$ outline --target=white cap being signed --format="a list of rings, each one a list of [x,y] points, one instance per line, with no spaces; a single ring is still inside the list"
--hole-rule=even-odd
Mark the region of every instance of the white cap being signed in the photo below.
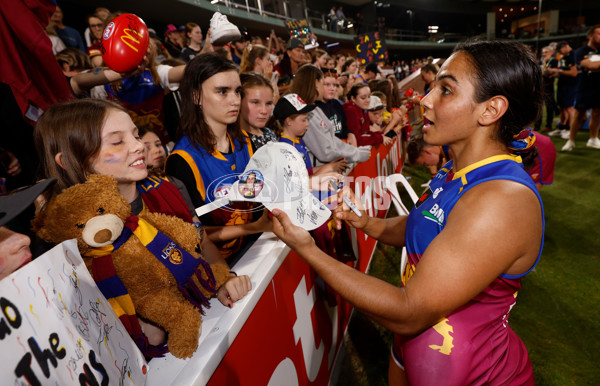
[[[332,212],[312,194],[309,188],[309,176],[302,156],[293,146],[283,143],[269,142],[254,153],[243,173],[233,185],[225,198],[217,200],[196,209],[196,213],[199,217],[232,201],[244,201],[261,202],[268,210],[279,209],[287,213],[293,224],[308,230],[312,230],[320,226],[328,220]]]

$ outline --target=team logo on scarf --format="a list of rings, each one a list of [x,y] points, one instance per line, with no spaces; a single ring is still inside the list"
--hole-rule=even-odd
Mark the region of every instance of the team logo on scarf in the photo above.
[[[168,259],[172,264],[181,264],[183,261],[183,255],[181,251],[177,248],[176,249],[177,245],[173,242],[170,242],[162,251],[161,257],[164,259]]]

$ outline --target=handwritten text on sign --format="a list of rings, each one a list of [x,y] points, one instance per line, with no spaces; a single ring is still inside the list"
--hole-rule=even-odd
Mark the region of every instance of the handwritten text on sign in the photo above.
[[[80,255],[75,240],[70,240],[59,245],[26,266],[0,281],[0,377],[5,383],[37,385],[50,384],[144,385],[146,377],[147,364],[109,304],[94,283]]]

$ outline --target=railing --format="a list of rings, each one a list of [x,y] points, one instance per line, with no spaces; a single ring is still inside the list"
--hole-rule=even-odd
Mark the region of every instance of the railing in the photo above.
[[[390,41],[413,42],[442,43],[455,43],[475,36],[459,33],[448,32],[433,34],[417,31],[410,29],[382,28],[375,24],[363,24],[359,26],[353,18],[347,18],[342,20],[337,20],[337,33],[347,35],[350,39],[355,35],[379,31],[384,33],[386,40]],[[208,1],[215,5],[223,5],[232,10],[239,10],[258,15],[265,16],[284,21],[295,20],[287,15],[266,10],[263,5],[263,0],[203,0]],[[311,27],[332,32],[330,29],[330,21],[327,14],[320,11],[312,10],[307,7],[305,13],[308,22]],[[545,36],[540,36],[540,40],[558,39],[563,40],[578,37],[588,27],[584,26],[579,26],[576,31],[570,34],[564,34]],[[518,36],[510,35],[497,35],[498,38],[505,38],[526,41],[538,38],[535,33],[528,37],[525,33]],[[287,10],[284,3],[284,10],[287,14]],[[256,6],[250,6],[251,2]]]
[[[262,16],[267,16],[284,21],[289,21],[294,19],[285,15],[265,10],[262,5],[262,0],[251,0],[259,7],[254,7],[249,5],[250,0],[212,0],[211,3],[215,5],[222,4],[227,7],[231,9],[242,10]]]

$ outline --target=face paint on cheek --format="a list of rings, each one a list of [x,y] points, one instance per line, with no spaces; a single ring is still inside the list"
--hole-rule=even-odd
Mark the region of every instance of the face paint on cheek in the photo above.
[[[120,157],[115,154],[121,151],[122,151],[123,147],[122,145],[114,145],[116,146],[112,146],[108,149],[106,149],[101,152],[104,159],[103,162],[106,163],[117,163],[122,161]]]
[[[110,153],[105,153],[103,162],[109,164],[122,162],[122,161],[119,157],[114,154]]]

